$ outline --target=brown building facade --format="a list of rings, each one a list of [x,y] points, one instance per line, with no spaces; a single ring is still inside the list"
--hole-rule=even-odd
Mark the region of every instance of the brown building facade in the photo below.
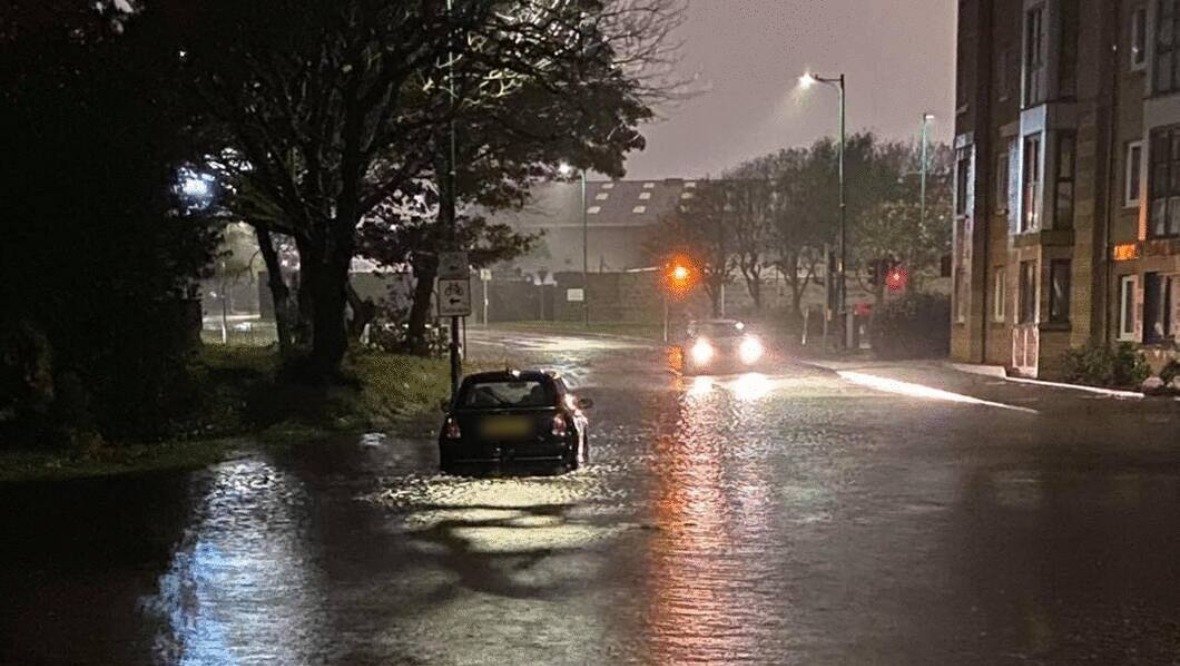
[[[1160,365],[1175,353],[1180,324],[1180,0],[961,0],[959,15],[952,355],[960,361],[1004,365],[1028,376],[1052,377],[1059,372],[1063,351],[1090,343],[1132,342],[1143,347],[1153,364]]]

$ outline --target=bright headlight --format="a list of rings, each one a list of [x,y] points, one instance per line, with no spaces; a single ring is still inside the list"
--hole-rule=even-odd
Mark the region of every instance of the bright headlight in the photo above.
[[[705,340],[698,340],[691,349],[691,354],[692,360],[695,365],[704,365],[711,361],[716,351],[709,342]]]
[[[741,343],[739,349],[739,355],[742,362],[746,364],[751,364],[757,362],[764,355],[764,348],[760,340],[752,336],[747,336]]]

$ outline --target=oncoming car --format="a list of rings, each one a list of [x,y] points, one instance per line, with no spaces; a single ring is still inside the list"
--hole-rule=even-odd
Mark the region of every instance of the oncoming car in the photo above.
[[[592,400],[575,397],[559,375],[536,370],[506,370],[470,375],[464,379],[454,400],[443,405],[446,414],[439,437],[440,467],[444,473],[454,473],[464,468],[517,464],[524,465],[541,464],[570,471],[577,469],[588,460],[587,418],[583,412],[593,406]]]
[[[682,369],[685,374],[714,374],[720,372],[746,370],[758,365],[766,355],[765,347],[760,339],[748,331],[742,321],[719,319],[691,322],[688,327],[686,339],[682,347]]]

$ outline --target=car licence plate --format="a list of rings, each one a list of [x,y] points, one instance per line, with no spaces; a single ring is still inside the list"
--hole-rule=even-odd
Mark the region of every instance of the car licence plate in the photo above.
[[[481,424],[481,431],[484,437],[495,439],[508,438],[520,438],[529,435],[532,430],[532,424],[530,419],[522,417],[494,417],[484,419]]]

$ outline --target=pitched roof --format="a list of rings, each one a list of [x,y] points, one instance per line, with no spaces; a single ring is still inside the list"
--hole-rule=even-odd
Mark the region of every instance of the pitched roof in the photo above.
[[[696,185],[695,181],[680,179],[636,180],[590,181],[586,182],[586,225],[593,228],[643,227],[656,223],[660,216],[673,210],[686,195],[691,197]],[[507,223],[521,229],[554,229],[582,226],[581,184],[577,180],[570,182],[557,182],[539,185],[533,189],[532,201],[520,211],[504,211],[493,214],[493,220]]]

